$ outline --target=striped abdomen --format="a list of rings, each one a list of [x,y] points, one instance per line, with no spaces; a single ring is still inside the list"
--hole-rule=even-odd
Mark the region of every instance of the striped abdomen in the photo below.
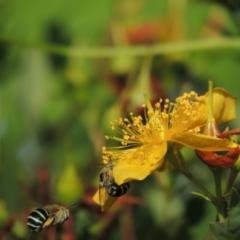
[[[113,183],[107,186],[106,189],[108,194],[113,197],[119,197],[123,195],[127,192],[130,187],[130,183],[128,182],[121,185],[117,185],[116,183]]]
[[[49,213],[46,209],[42,208],[37,208],[39,209],[36,209],[28,216],[27,221],[27,225],[31,231],[41,231],[43,227],[45,222],[46,222],[49,217]]]

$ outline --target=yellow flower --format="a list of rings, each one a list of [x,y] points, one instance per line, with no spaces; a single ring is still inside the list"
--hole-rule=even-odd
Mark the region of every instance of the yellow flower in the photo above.
[[[208,93],[203,96],[199,96],[194,92],[189,92],[176,99],[176,103],[171,103],[168,99],[164,102],[160,100],[153,109],[147,98],[146,100],[145,111],[145,116],[144,120],[141,116],[134,116],[131,112],[130,119],[124,118],[120,118],[115,123],[111,123],[113,129],[123,135],[119,137],[107,137],[120,142],[122,146],[109,148],[103,148],[103,152],[105,161],[109,161],[109,155],[116,165],[113,171],[115,182],[119,185],[132,180],[141,180],[145,178],[152,172],[160,168],[163,170],[167,169],[171,166],[164,158],[167,151],[169,143],[176,143],[196,149],[204,151],[228,151],[237,145],[226,139],[221,139],[205,135],[200,133],[201,128],[206,124],[207,120],[208,98]],[[236,99],[223,89],[216,87],[213,91],[213,101],[214,117],[217,123],[222,124],[235,118],[235,109]]]
[[[164,101],[160,100],[153,108],[146,96],[146,105],[143,106],[145,110],[145,114],[144,118],[130,114],[130,120],[127,118],[119,118],[115,123],[111,123],[113,130],[117,131],[120,135],[119,137],[111,137],[107,136],[107,139],[112,139],[121,143],[119,147],[111,147],[103,148],[103,158],[105,163],[109,163],[110,158],[116,166],[113,170],[114,181],[119,185],[132,180],[142,180],[156,170],[163,171],[172,167],[165,157],[169,144],[175,143],[204,151],[228,151],[237,145],[226,139],[222,139],[209,136],[200,133],[201,129],[207,122],[208,100],[208,93],[203,96],[199,96],[194,92],[189,92],[176,99],[176,103],[171,103],[168,99]],[[213,101],[214,117],[217,124],[223,124],[235,118],[236,99],[223,89],[216,87],[213,91]],[[93,199],[98,203],[97,197],[99,193],[97,192]]]

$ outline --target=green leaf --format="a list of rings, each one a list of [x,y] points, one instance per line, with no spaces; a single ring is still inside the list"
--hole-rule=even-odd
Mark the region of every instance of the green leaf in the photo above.
[[[69,159],[59,178],[57,183],[56,184],[56,191],[55,191],[57,199],[62,202],[73,202],[77,199],[81,197],[83,193],[83,185],[79,175],[76,169],[76,168],[70,159]]]
[[[229,194],[226,195],[225,198],[226,201],[228,206],[228,209],[230,209],[236,206],[240,201],[240,196],[236,189],[232,188],[232,189]]]
[[[219,223],[214,223],[210,224],[210,229],[213,235],[214,239],[219,240],[239,240],[240,238],[240,223],[239,219],[240,213],[240,197],[238,193],[235,189],[231,189],[233,190],[225,197],[228,207],[228,215],[227,219],[223,222]]]
[[[193,191],[190,193],[196,196],[198,196],[205,199],[205,200],[210,201],[210,200],[207,196],[202,193],[197,192]]]
[[[214,239],[219,240],[224,240],[228,239],[226,237],[227,227],[225,222],[223,223],[211,223],[210,225],[210,229],[214,238]]]

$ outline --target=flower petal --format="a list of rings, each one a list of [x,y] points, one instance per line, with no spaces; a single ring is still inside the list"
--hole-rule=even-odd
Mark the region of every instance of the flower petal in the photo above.
[[[136,167],[141,167],[144,165],[148,165],[151,169],[151,166],[157,164],[160,160],[162,164],[162,160],[166,153],[167,149],[167,143],[168,142],[164,141],[162,143],[152,144],[145,144],[141,146],[128,149],[123,149],[121,150],[112,148],[112,149],[108,148],[102,152],[107,156],[111,156],[112,159],[116,159],[116,165],[119,164],[124,164],[128,165],[129,164]]]
[[[142,180],[146,178],[151,172],[150,166],[148,165],[137,166],[130,164],[126,164],[123,163],[119,164],[113,169],[113,173],[114,179],[117,185],[120,185],[126,182],[128,182],[134,180]]]
[[[213,107],[214,117],[216,121],[217,125],[221,125],[230,121],[236,118],[236,98],[229,93],[224,89],[220,88],[216,88],[214,89],[213,90]],[[208,94],[208,92],[206,95],[207,98]]]
[[[161,168],[163,161],[163,159],[160,159],[156,164],[148,165],[150,164],[145,164],[137,166],[136,165],[128,164],[124,164],[122,163],[117,165],[113,170],[113,174],[116,184],[120,185],[127,182],[134,180],[142,180],[144,179],[154,171],[159,169],[160,166]]]
[[[209,136],[203,134],[199,134],[188,132],[182,132],[184,133],[180,133],[173,135],[171,141],[174,142],[179,143],[185,146],[204,151],[228,151],[238,146],[237,145],[237,144],[232,142],[227,139],[222,139]]]
[[[221,125],[230,121],[236,118],[236,98],[229,93],[225,90],[221,88],[214,88],[213,91],[213,115],[217,125]],[[202,126],[206,124],[208,115],[207,116],[208,106],[208,95],[209,93],[207,92],[204,97],[203,101],[199,102],[197,114],[196,119],[195,121],[189,124],[188,129],[191,129],[196,127],[197,126],[201,127]]]

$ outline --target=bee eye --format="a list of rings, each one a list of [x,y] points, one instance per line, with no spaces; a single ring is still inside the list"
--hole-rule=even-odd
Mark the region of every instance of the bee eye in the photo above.
[[[104,178],[104,173],[102,171],[99,175],[99,181],[102,182],[103,182]]]

